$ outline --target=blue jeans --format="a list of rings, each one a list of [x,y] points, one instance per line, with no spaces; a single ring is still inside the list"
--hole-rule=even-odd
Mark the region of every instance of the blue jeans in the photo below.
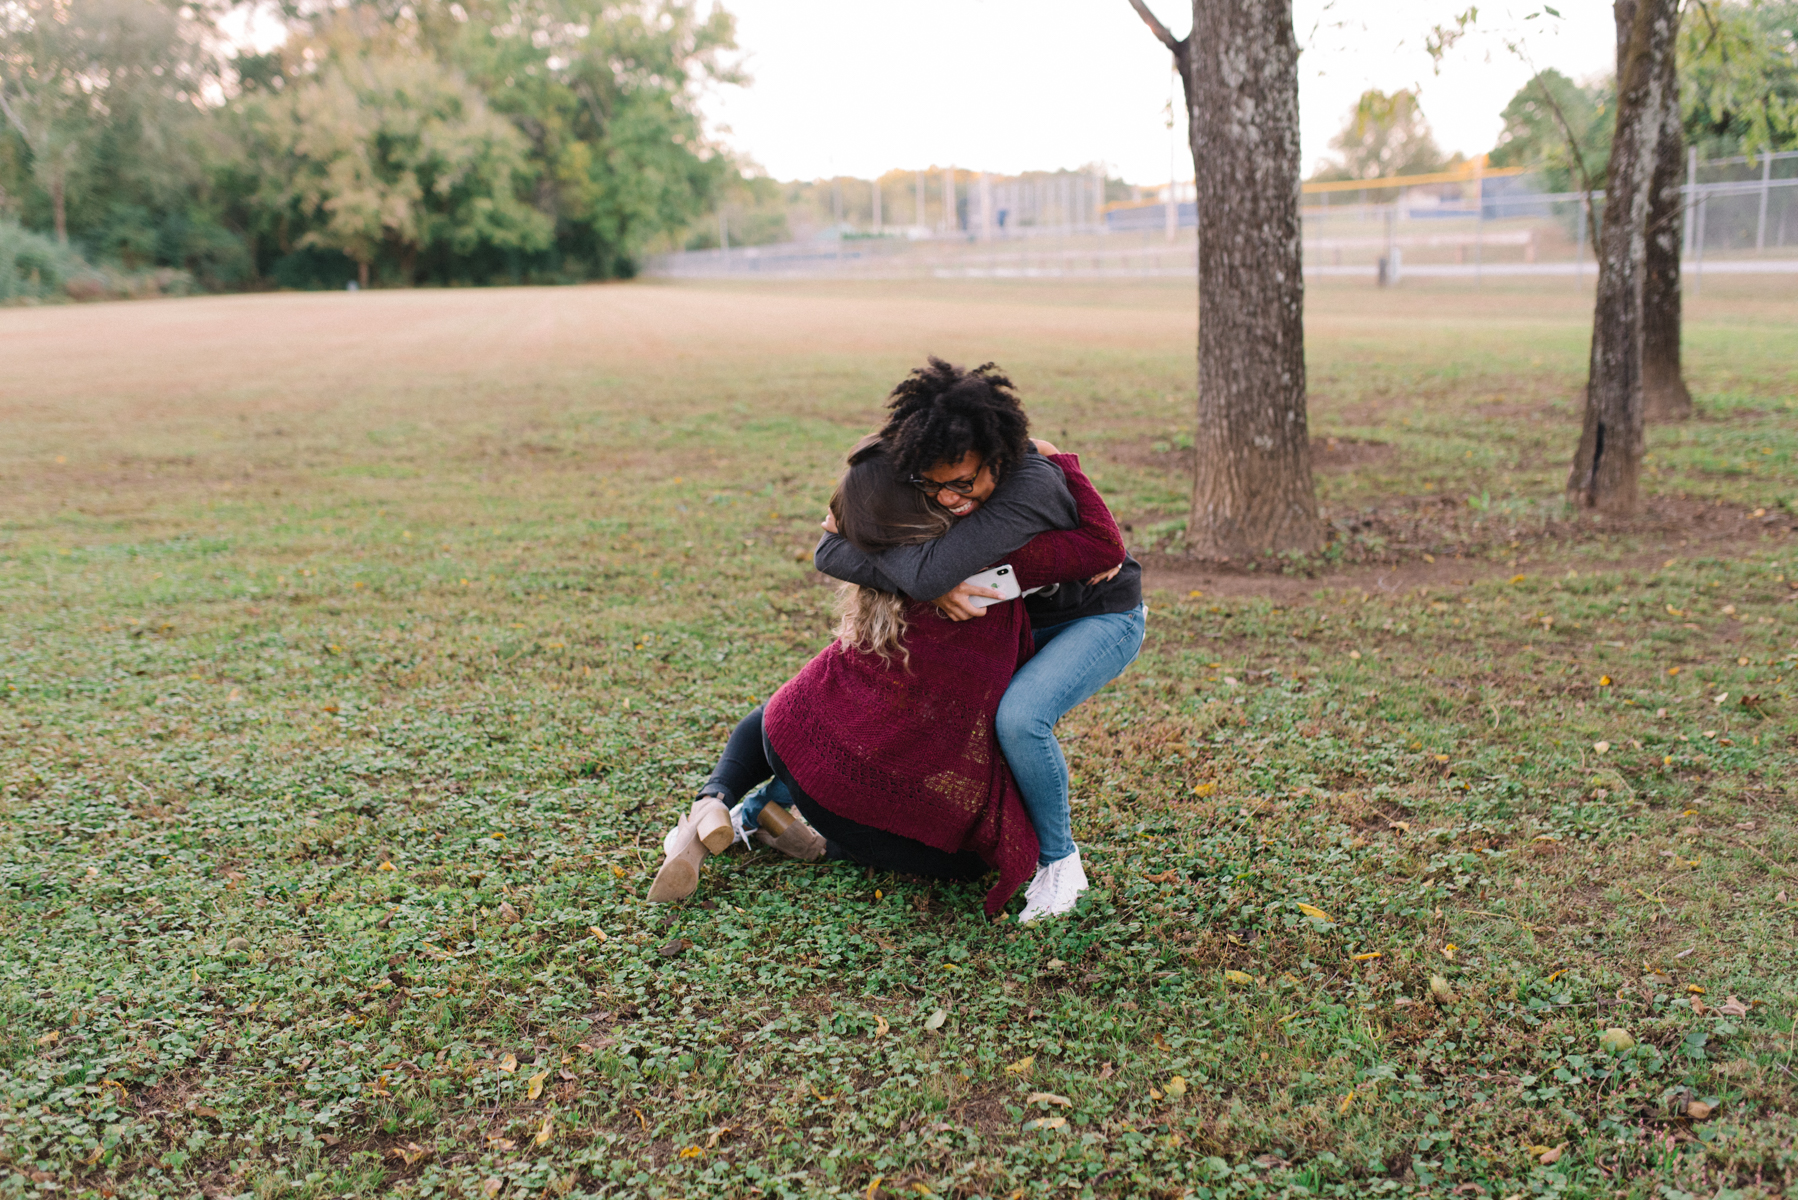
[[[1035,654],[1015,676],[1001,700],[996,719],[997,736],[1039,840],[1039,866],[1073,854],[1068,769],[1053,729],[1063,715],[1122,673],[1138,656],[1144,639],[1147,605],[1129,612],[1088,616],[1035,632]]]

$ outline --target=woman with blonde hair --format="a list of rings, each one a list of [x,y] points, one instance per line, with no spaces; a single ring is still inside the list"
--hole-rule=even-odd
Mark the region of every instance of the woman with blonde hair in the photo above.
[[[761,810],[761,838],[798,858],[845,858],[879,870],[970,881],[996,868],[1000,877],[985,901],[988,916],[996,915],[1037,866],[1038,841],[994,732],[995,713],[1013,674],[1032,654],[1032,629],[1019,598],[992,604],[979,621],[950,621],[930,603],[847,583],[840,590],[837,638],[766,702],[742,719],[693,806],[664,840],[668,856],[650,889],[650,900],[679,900],[693,893],[704,856],[727,848],[733,836],[728,807],[770,778],[805,818],[802,826],[778,803]],[[831,517],[841,536],[868,554],[938,539],[949,521],[921,490],[895,472],[887,444],[874,436],[857,444],[830,504]],[[1024,591],[1102,574],[1124,562],[1126,550],[1115,522],[1073,455],[1051,454],[1033,468],[1058,467],[1077,514],[1078,528],[1056,530],[1051,523],[1006,559]]]

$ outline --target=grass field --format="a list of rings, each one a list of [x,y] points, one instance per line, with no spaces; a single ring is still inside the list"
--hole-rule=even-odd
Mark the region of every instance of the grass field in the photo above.
[[[1797,712],[1798,298],[1787,280],[1717,279],[1688,304],[1688,362],[1699,418],[1650,433],[1649,514],[1624,523],[1573,519],[1558,500],[1576,432],[1590,302],[1571,285],[1311,289],[1309,346],[1320,492],[1337,536],[1321,555],[1214,566],[1180,558],[1194,302],[1174,286],[725,285],[257,296],[0,311],[0,1195],[135,1196],[1552,1196],[1798,1196]],[[1150,638],[1137,665],[1065,722],[1079,836],[1097,886],[1072,919],[1029,929],[980,919],[981,892],[738,853],[710,860],[696,901],[673,911],[641,903],[662,836],[742,713],[826,643],[830,595],[808,558],[837,461],[925,352],[1008,368],[1046,436],[1081,454],[1150,564]]]

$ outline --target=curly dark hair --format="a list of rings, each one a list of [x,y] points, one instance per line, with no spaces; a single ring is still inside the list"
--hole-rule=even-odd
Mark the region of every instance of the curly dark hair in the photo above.
[[[892,392],[888,404],[889,418],[880,432],[902,477],[914,476],[941,463],[956,463],[970,451],[978,452],[997,477],[1028,452],[1029,421],[1009,379],[991,362],[967,371],[932,355],[926,367],[915,369]]]

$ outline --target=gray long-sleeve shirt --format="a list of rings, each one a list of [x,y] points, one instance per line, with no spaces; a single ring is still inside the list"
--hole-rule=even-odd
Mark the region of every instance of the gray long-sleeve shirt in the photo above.
[[[1078,528],[1078,510],[1059,468],[1032,449],[1016,464],[1007,470],[990,497],[973,513],[954,522],[941,537],[921,544],[896,547],[869,557],[838,534],[825,533],[815,550],[814,565],[821,573],[852,583],[927,600],[944,595],[968,577],[1000,561],[1042,532]]]

